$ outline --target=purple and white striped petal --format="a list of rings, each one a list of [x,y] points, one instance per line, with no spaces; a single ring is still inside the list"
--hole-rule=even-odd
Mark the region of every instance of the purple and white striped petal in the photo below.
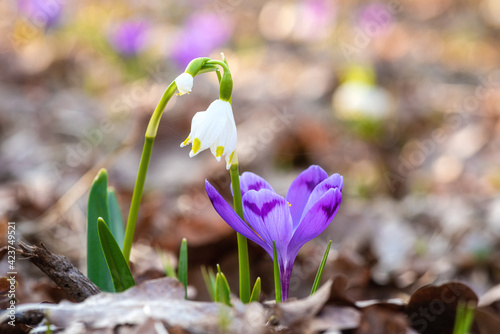
[[[242,197],[244,213],[245,218],[255,231],[266,243],[271,250],[270,254],[272,257],[272,244],[274,239],[279,257],[280,258],[285,258],[288,244],[291,238],[293,225],[288,205],[284,198],[267,189],[262,189],[258,191],[250,190]]]
[[[301,223],[295,231],[291,240],[290,241],[287,252],[289,260],[293,261],[295,258],[300,248],[308,241],[316,237],[322,233],[330,223],[338,211],[342,197],[341,191],[337,188],[331,188],[311,207],[304,217]]]
[[[314,204],[329,190],[333,188],[336,188],[342,191],[343,185],[343,176],[338,174],[334,174],[324,180],[316,186],[309,197],[308,201],[304,209],[301,218],[301,222],[305,216]],[[294,227],[297,228],[297,226]]]
[[[249,239],[253,241],[272,254],[272,244],[271,248],[245,223],[227,203],[222,197],[208,181],[205,181],[205,187],[208,195],[215,209],[222,219],[236,231],[244,236]]]
[[[270,184],[263,178],[258,175],[251,172],[244,172],[240,177],[240,185],[242,196],[250,190],[253,190],[258,191],[262,189],[267,189],[274,192],[274,191]]]
[[[304,209],[308,201],[310,195],[314,188],[322,181],[328,178],[328,175],[320,166],[313,165],[301,173],[299,175],[292,183],[286,195],[286,199],[290,205],[290,209],[293,222],[294,230],[300,222]]]

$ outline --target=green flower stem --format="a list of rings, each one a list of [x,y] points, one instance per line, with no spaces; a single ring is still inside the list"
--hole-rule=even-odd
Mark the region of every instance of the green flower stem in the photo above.
[[[160,120],[164,110],[171,97],[173,96],[177,88],[175,81],[172,81],[168,87],[163,95],[154,111],[147,128],[145,137],[147,138],[149,137],[154,139],[156,136]]]
[[[231,103],[231,98],[233,86],[232,76],[227,63],[226,59],[224,57],[224,61],[211,60],[206,63],[206,66],[214,66],[218,65],[222,67],[225,73],[221,76],[220,71],[216,71],[220,87],[219,88],[219,98],[224,101],[227,101]]]
[[[244,303],[248,303],[250,300],[251,291],[249,263],[247,239],[241,234],[237,233],[238,250],[239,268],[239,278],[240,300]],[[244,218],[239,178],[239,164],[236,162],[230,166],[230,174],[233,192],[233,202],[235,211],[243,220]]]
[[[224,70],[224,71],[229,72],[229,68],[226,62],[217,60],[211,60],[204,63],[207,65],[217,65],[221,66]]]
[[[128,265],[138,214],[148,168],[154,142],[157,132],[160,120],[166,105],[177,89],[175,82],[172,82],[168,87],[163,95],[151,117],[146,132],[144,146],[140,162],[139,169],[133,193],[125,234],[123,249],[123,253]]]

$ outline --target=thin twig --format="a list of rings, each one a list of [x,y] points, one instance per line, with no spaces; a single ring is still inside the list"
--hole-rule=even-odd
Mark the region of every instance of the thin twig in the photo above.
[[[75,301],[80,302],[93,295],[100,293],[100,289],[76,268],[66,257],[51,253],[41,242],[40,247],[35,245],[29,245],[19,240],[18,247],[19,245],[18,253],[30,261],[42,271],[51,279]]]

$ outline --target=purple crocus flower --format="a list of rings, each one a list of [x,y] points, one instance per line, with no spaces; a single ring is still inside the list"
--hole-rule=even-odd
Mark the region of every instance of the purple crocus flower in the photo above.
[[[308,241],[316,237],[324,231],[337,213],[342,197],[343,177],[338,174],[334,174],[329,177],[321,167],[313,165],[299,175],[292,183],[285,198],[275,193],[271,186],[261,176],[248,172],[243,173],[240,178],[244,216],[248,224],[243,221],[207,180],[205,184],[207,193],[215,209],[225,222],[239,233],[261,246],[273,258],[273,239],[276,245],[280,271],[282,294],[283,301],[287,300],[291,273],[295,259],[301,247]]]
[[[378,3],[373,3],[363,8],[360,13],[358,19],[359,24],[365,33],[376,34],[388,27],[393,22],[393,16],[390,11],[385,4]]]
[[[63,1],[30,0],[18,0],[18,7],[20,11],[24,13],[35,26],[42,28],[48,28],[56,25],[59,21],[61,17],[63,6]]]
[[[113,32],[110,37],[110,42],[115,50],[124,56],[128,57],[137,55],[141,51],[143,50],[146,45],[148,35],[149,25],[146,21],[138,20],[129,20],[120,23]]]
[[[230,39],[232,32],[232,23],[229,17],[213,13],[199,12],[191,15],[187,20],[182,31],[174,44],[176,46],[171,55],[175,63],[182,69],[194,58],[208,55],[212,52],[225,44]]]

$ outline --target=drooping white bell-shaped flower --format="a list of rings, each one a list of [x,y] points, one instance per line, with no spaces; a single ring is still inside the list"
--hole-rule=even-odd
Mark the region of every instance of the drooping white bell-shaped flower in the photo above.
[[[181,148],[192,143],[192,148],[189,154],[191,158],[204,150],[209,148],[218,161],[225,155],[226,165],[227,170],[231,166],[234,153],[236,148],[237,134],[232,108],[229,102],[218,99],[211,103],[206,111],[197,112],[192,119],[191,132],[184,142],[181,143]]]
[[[188,94],[192,91],[193,83],[194,79],[192,75],[188,73],[184,72],[178,76],[175,80],[176,85],[179,92],[177,95],[181,95]]]

